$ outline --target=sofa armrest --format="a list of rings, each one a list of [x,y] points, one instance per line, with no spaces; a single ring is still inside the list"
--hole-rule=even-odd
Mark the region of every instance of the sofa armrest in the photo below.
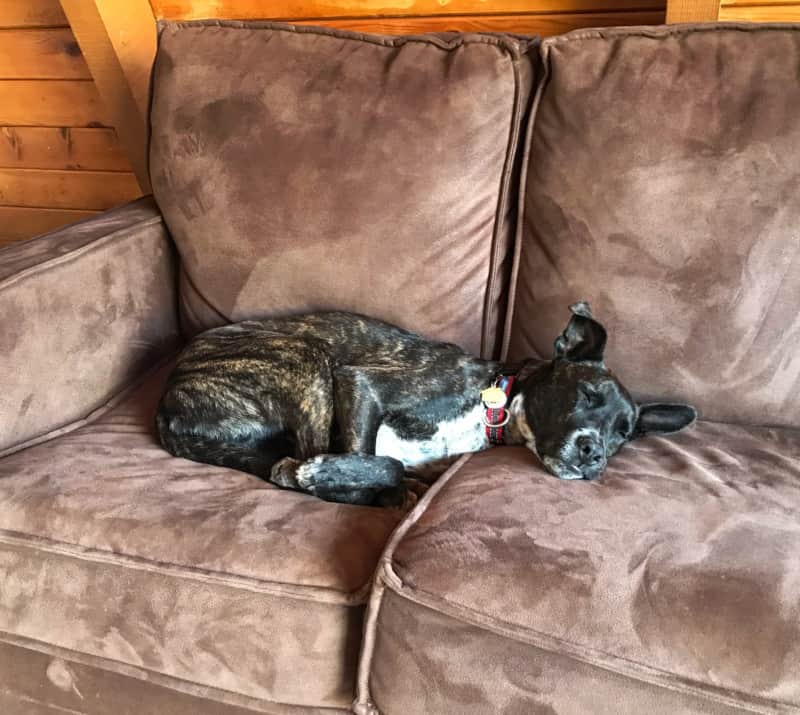
[[[177,307],[175,252],[158,209],[150,196],[34,239],[0,249],[0,456],[41,440],[89,416],[130,383],[141,372],[160,357],[176,349],[180,341]]]

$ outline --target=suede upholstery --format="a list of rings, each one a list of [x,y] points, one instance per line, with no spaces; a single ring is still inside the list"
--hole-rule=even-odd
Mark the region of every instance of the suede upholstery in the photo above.
[[[88,416],[134,379],[148,364],[176,348],[179,341],[174,252],[153,199],[145,198],[66,228],[0,250],[0,456]]]
[[[188,330],[262,315],[320,309],[341,309],[366,313],[488,356],[498,352],[511,266],[514,204],[509,195],[518,153],[518,138],[533,79],[533,64],[527,53],[535,41],[484,35],[384,37],[276,24],[208,21],[162,24],[154,75],[150,164],[153,191],[182,255],[181,299]]]
[[[706,418],[741,423],[800,426],[800,279],[800,121],[800,26],[717,25],[587,30],[545,40],[541,49],[546,77],[531,126],[524,227],[510,354],[513,361],[535,354],[550,358],[553,338],[561,330],[565,305],[586,298],[609,330],[608,362],[635,394],[692,401]]]
[[[126,668],[113,672],[103,668],[100,660],[83,654],[72,654],[46,644],[15,639],[26,645],[0,642],[0,671],[4,678],[4,688],[0,693],[0,711],[5,715],[42,715],[46,714],[119,715],[251,715],[256,712],[271,715],[335,715],[350,712],[344,709],[295,707],[269,704],[217,689],[204,688],[158,674]]]
[[[792,27],[711,26],[582,31],[543,43],[540,85],[536,41],[491,34],[390,38],[265,23],[197,22],[162,26],[154,78],[151,172],[160,212],[150,198],[0,252],[0,713],[307,715],[348,712],[357,676],[357,715],[585,715],[800,713],[800,476],[798,179],[800,42]],[[587,297],[610,331],[608,362],[638,394],[689,399],[712,419],[673,439],[640,439],[614,457],[603,481],[563,483],[545,474],[527,449],[500,448],[460,459],[404,520],[397,511],[336,505],[274,487],[246,474],[170,457],[153,438],[153,415],[179,336],[179,312],[187,332],[249,316],[331,307],[361,311],[492,356],[510,345],[511,359],[549,354],[570,302]],[[518,188],[525,207],[524,228],[515,232]],[[165,222],[177,242],[177,263]]]
[[[505,447],[475,455],[448,478],[387,555],[382,579],[386,590],[375,624],[375,649],[369,667],[370,696],[383,715],[444,712],[458,702],[458,713],[537,712],[565,715],[592,712],[636,713],[797,712],[800,704],[800,431],[703,423],[676,438],[647,438],[626,447],[613,459],[603,481],[564,483],[543,472],[529,450]]]
[[[173,458],[156,444],[152,426],[155,404],[163,389],[168,364],[133,389],[125,400],[90,425],[0,460],[0,641],[21,638],[96,657],[105,669],[160,674],[185,682],[214,701],[213,688],[235,694],[278,712],[277,704],[344,708],[351,700],[364,600],[379,552],[401,515],[393,510],[337,505],[276,488],[250,475]]]

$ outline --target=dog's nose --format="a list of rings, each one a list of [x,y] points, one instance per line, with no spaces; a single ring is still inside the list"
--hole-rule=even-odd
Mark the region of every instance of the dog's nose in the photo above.
[[[601,441],[595,437],[588,435],[582,435],[577,438],[576,443],[580,457],[580,460],[583,465],[592,466],[600,464],[605,458],[604,450]]]

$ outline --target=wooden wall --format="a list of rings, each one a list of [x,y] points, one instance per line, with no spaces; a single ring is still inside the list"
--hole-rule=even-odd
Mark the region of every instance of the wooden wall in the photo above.
[[[136,197],[141,192],[107,119],[104,107],[80,50],[57,0],[0,0],[0,244],[34,235]]]
[[[212,17],[234,19],[272,19],[291,22],[320,24],[357,31],[396,34],[454,30],[469,31],[502,31],[544,35],[556,34],[583,27],[634,24],[656,24],[664,21],[666,0],[306,0],[282,0],[276,3],[265,0],[150,0],[155,17],[169,19],[188,19]]]
[[[155,48],[155,20],[200,18],[265,19],[320,24],[359,31],[395,34],[453,30],[500,31],[549,35],[589,26],[655,24],[667,22],[723,20],[800,21],[800,0],[0,0],[0,243],[25,238],[126,201],[148,190],[146,171],[146,117],[149,70]]]
[[[756,22],[800,22],[800,0],[723,0],[720,7],[718,19],[723,20],[749,21]]]

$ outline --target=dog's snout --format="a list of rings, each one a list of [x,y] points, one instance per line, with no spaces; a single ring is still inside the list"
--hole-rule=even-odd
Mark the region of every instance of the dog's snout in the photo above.
[[[576,443],[580,457],[581,463],[585,465],[595,465],[601,463],[605,457],[603,446],[598,438],[590,435],[582,435],[577,438]]]

